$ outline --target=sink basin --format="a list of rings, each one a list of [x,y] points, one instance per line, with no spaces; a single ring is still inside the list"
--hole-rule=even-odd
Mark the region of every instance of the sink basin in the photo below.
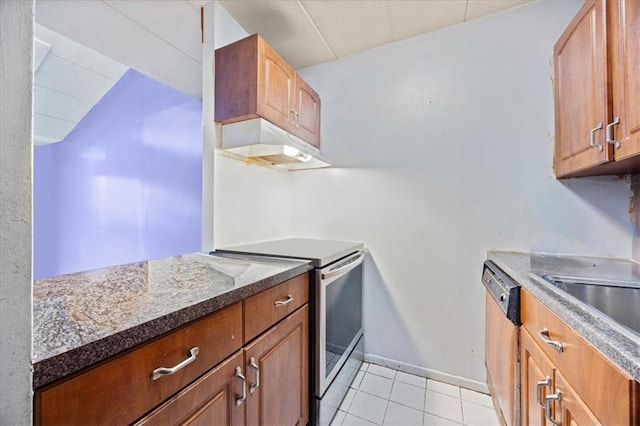
[[[616,280],[610,280],[597,278],[551,275],[537,275],[542,279],[559,289],[603,313],[636,334],[640,336],[640,281]]]

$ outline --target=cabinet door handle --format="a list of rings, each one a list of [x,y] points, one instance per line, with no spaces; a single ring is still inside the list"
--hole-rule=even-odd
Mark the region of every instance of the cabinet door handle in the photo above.
[[[545,379],[546,380],[539,381],[537,382],[536,391],[536,398],[539,405],[544,408],[546,404],[542,401],[541,394],[541,389],[544,387],[550,386],[551,384],[551,379],[548,375]]]
[[[614,126],[620,123],[620,117],[616,117],[613,122],[609,123],[606,127],[606,141],[608,144],[612,144],[614,145],[614,149],[619,149],[620,147],[620,142],[613,139],[613,126]]]
[[[279,300],[275,301],[274,305],[277,307],[283,306],[288,304],[292,302],[294,299],[292,295],[291,294],[287,295],[287,300]]]
[[[244,375],[242,373],[241,367],[236,367],[235,373],[235,377],[236,377],[241,381],[242,385],[242,393],[241,395],[236,397],[235,400],[235,404],[236,406],[240,406],[246,399],[247,394],[246,393],[246,379]]]
[[[258,387],[259,389],[260,383],[260,371],[259,367],[256,362],[254,357],[251,357],[250,360],[249,366],[255,369],[255,383],[250,385],[250,391],[249,389],[250,394],[253,394]]]
[[[597,126],[590,131],[590,146],[592,147],[596,147],[600,153],[601,152],[603,151],[603,145],[595,142],[595,135],[596,131],[600,130],[604,127],[603,126],[602,122],[599,122]]]
[[[542,341],[547,344],[555,348],[557,351],[562,353],[564,348],[562,343],[558,341],[550,339],[550,337],[549,330],[546,328],[542,328],[544,329],[538,331],[538,333]]]
[[[553,403],[553,401],[558,401],[558,411],[561,412],[561,392],[556,390],[556,393],[552,395],[547,395],[545,398],[545,407],[544,405],[545,418],[553,424],[557,426],[562,426],[562,421],[557,421],[552,417],[551,412],[551,406]]]
[[[160,367],[154,370],[151,375],[151,380],[153,381],[157,380],[162,377],[174,374],[175,373],[191,363],[196,360],[196,358],[199,353],[199,347],[194,347],[189,350],[190,355],[188,358],[173,367],[168,368],[166,367]]]
[[[291,111],[292,118],[291,120],[294,127],[299,128],[300,126],[300,113],[293,109]]]

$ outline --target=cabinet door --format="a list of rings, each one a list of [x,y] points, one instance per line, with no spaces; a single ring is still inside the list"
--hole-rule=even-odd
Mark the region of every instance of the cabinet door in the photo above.
[[[243,352],[239,352],[183,390],[151,413],[139,421],[136,425],[224,425],[243,425],[245,421],[244,405],[235,403],[242,394],[243,382],[237,374],[237,368],[241,368],[243,361]]]
[[[308,378],[309,374],[308,353],[308,305],[305,305],[263,334],[245,349],[245,367],[249,391],[246,403],[246,417],[248,425],[305,425],[308,419]]]
[[[258,87],[257,114],[286,130],[293,132],[295,128],[293,124],[295,72],[263,39],[258,38]]]
[[[487,382],[494,400],[498,401],[499,409],[507,424],[515,425],[514,410],[515,368],[517,331],[515,326],[508,320],[491,295],[487,291],[486,296],[486,323],[485,334],[486,338],[485,357],[485,362],[487,370]]]
[[[591,426],[596,425],[600,425],[601,423],[588,408],[584,401],[580,398],[572,387],[568,383],[561,373],[556,370],[555,381],[555,390],[560,399],[554,402],[554,409],[555,415],[554,420],[564,426],[575,426],[586,425]]]
[[[557,177],[570,176],[583,170],[612,160],[613,147],[606,144],[604,127],[607,123],[607,93],[606,20],[604,0],[587,0],[555,45],[554,52],[555,78],[555,123],[556,127],[555,146],[555,168]],[[598,127],[602,128],[593,132],[595,147],[590,145],[592,130]]]
[[[619,0],[609,2],[611,19],[611,53],[610,57],[612,73],[613,118],[619,117],[620,123],[614,127],[614,139],[620,142],[619,148],[614,151],[616,161],[640,154],[640,2],[636,0]]]
[[[296,111],[297,115],[295,119],[296,135],[302,139],[318,148],[320,147],[320,99],[318,94],[301,78],[296,76],[295,99]]]
[[[545,419],[544,408],[544,401],[546,396],[552,393],[554,386],[553,380],[554,376],[554,369],[552,363],[525,329],[521,329],[521,338],[520,342],[521,358],[521,424],[533,426],[551,424]]]

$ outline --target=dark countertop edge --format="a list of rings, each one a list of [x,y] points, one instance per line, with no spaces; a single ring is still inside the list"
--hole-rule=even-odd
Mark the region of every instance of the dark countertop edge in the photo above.
[[[198,319],[232,305],[248,297],[270,288],[313,269],[310,263],[303,263],[300,265],[274,275],[215,296],[210,299],[201,302],[178,310],[157,318],[60,354],[37,362],[33,364],[33,389],[36,390],[57,380],[81,371],[98,364],[112,357],[123,353]]]
[[[608,321],[601,318],[582,302],[560,291],[553,290],[550,285],[539,281],[529,276],[532,271],[517,271],[505,261],[491,256],[499,255],[530,256],[534,255],[545,256],[572,256],[566,255],[553,255],[545,253],[530,253],[489,251],[486,258],[493,261],[547,307],[551,311],[577,332],[584,339],[599,351],[606,356],[609,361],[635,380],[640,382],[640,342],[634,340],[611,325]]]

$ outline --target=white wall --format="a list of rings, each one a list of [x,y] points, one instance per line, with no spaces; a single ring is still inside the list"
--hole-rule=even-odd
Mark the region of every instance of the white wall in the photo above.
[[[32,192],[31,173],[31,137],[32,85],[33,1],[10,0],[0,2],[0,107],[0,317],[0,425],[23,425],[31,423],[32,411],[31,337],[32,333],[31,310],[31,260],[32,256],[31,233],[31,196]]]
[[[241,161],[227,157],[219,151],[215,153],[214,200],[213,210],[214,214],[214,246],[217,248],[239,244],[287,237],[291,235],[293,210],[290,173],[247,164]],[[225,9],[216,2],[215,13],[215,47],[221,47],[248,35],[228,13]],[[215,145],[219,146],[217,135],[208,135],[216,139]],[[209,101],[204,96],[204,102]]]
[[[551,171],[553,138],[552,47],[582,2],[538,2],[304,70],[300,73],[319,93],[323,101],[322,136],[323,154],[341,168],[293,173],[293,233],[313,237],[364,241],[371,254],[366,269],[365,320],[366,350],[372,359],[480,389],[484,382],[484,290],[480,282],[481,266],[488,249],[558,252],[631,257],[632,228],[628,216],[630,182],[612,177],[557,181]]]

